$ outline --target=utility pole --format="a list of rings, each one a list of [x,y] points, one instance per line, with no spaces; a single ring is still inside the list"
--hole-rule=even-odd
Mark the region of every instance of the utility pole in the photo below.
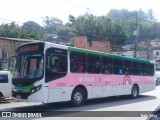
[[[152,58],[151,57],[150,53],[152,50],[150,45],[150,41],[148,40],[146,45],[147,49],[146,47],[147,51],[147,58],[148,60]]]
[[[138,57],[137,56],[137,52],[138,48],[137,42],[138,38],[137,40],[139,32],[138,18],[138,10],[136,13],[136,30],[133,31],[133,35],[135,36],[134,47],[134,58]]]

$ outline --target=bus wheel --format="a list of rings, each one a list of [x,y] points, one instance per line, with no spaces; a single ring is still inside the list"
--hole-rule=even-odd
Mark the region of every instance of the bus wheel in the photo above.
[[[137,85],[133,85],[131,93],[131,97],[133,98],[137,98],[139,94],[139,89]]]
[[[2,102],[2,98],[3,96],[0,92],[0,102]]]
[[[75,107],[83,105],[85,101],[85,91],[84,93],[83,89],[79,88],[75,88],[77,89],[74,89],[71,97],[71,102],[72,106],[76,106]]]

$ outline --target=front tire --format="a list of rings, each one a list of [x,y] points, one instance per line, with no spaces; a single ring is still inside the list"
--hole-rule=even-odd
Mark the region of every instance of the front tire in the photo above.
[[[133,98],[137,98],[139,94],[139,89],[137,85],[135,85],[132,87],[131,96]]]
[[[71,98],[71,102],[72,106],[78,107],[79,106],[83,105],[86,99],[84,90],[80,88],[76,88],[75,90],[74,88]]]

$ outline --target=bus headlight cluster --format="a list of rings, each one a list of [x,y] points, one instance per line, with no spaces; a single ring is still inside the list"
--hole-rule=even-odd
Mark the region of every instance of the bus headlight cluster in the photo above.
[[[12,86],[12,91],[15,91],[15,86]]]
[[[41,89],[41,85],[40,85],[36,87],[31,90],[31,94],[32,94],[40,90]]]

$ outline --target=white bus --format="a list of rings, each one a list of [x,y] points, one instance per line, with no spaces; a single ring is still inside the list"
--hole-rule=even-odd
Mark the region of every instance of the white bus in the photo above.
[[[15,69],[13,73],[13,83],[12,96],[16,99],[23,101],[39,102],[48,103],[66,101],[71,101],[72,105],[79,106],[83,104],[88,99],[99,98],[111,96],[130,95],[135,98],[141,93],[147,92],[155,89],[154,70],[154,62],[147,60],[143,60],[135,58],[132,58],[94,51],[67,46],[46,42],[35,42],[33,43],[29,43],[19,46],[16,50],[16,62]]]

